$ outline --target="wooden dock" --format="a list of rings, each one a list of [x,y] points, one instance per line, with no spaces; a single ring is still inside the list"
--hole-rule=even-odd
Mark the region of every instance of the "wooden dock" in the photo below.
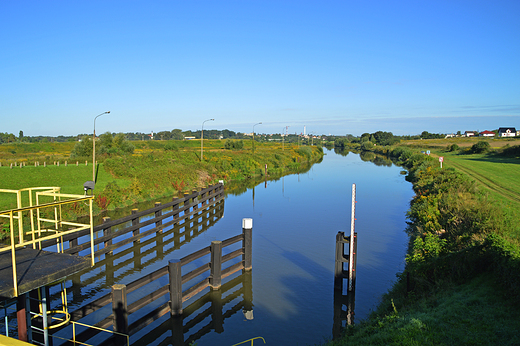
[[[35,249],[26,248],[16,250],[16,263],[18,283],[18,295],[28,292],[36,288],[48,285],[86,268],[90,267],[91,263],[89,258],[66,254],[39,250]],[[11,250],[0,253],[0,300],[4,300],[15,297],[13,278]]]

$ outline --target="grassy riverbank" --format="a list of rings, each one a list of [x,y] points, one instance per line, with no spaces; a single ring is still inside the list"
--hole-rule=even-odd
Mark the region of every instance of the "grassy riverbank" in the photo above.
[[[224,180],[226,184],[231,182],[246,181],[255,177],[275,177],[299,171],[322,159],[323,153],[321,147],[292,144],[268,143],[255,143],[254,154],[251,141],[231,140],[204,140],[203,160],[201,160],[200,141],[173,141],[154,141],[132,142],[136,148],[133,154],[113,156],[107,155],[96,155],[99,165],[95,193],[95,213],[108,209],[122,208],[143,201],[169,196],[180,196],[185,192],[200,188]],[[2,180],[0,188],[9,189],[17,189],[39,186],[60,186],[63,193],[83,194],[83,184],[92,178],[92,157],[69,158],[73,146],[69,143],[55,143],[49,148],[38,143],[19,143],[21,144],[0,145],[0,169]],[[0,194],[0,210],[15,208],[16,203],[14,195]],[[76,204],[73,209],[68,211],[71,218],[87,213],[86,206]],[[60,161],[60,166],[46,160],[51,157]],[[9,168],[10,162],[17,162],[17,167]],[[14,153],[24,153],[19,157],[13,157]],[[26,166],[20,167],[20,162],[26,162]],[[34,162],[39,162],[39,166],[34,167]]]
[[[383,298],[378,308],[369,319],[347,329],[344,339],[334,341],[329,345],[474,345],[520,345],[520,319],[517,312],[520,305],[520,247],[518,221],[518,201],[514,197],[518,190],[517,165],[518,159],[513,157],[504,158],[495,154],[469,154],[464,148],[455,152],[446,152],[446,146],[444,142],[442,147],[430,147],[431,156],[418,153],[419,146],[412,149],[406,147],[378,148],[374,150],[388,155],[408,170],[407,180],[411,181],[416,195],[412,201],[408,215],[410,223],[406,231],[410,237],[406,268],[398,277],[395,285]],[[446,158],[441,170],[437,155]]]

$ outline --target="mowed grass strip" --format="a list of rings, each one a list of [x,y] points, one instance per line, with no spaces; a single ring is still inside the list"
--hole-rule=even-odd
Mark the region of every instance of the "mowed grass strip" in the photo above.
[[[497,158],[484,155],[455,155],[447,153],[438,154],[444,156],[443,168],[452,167],[468,175],[474,179],[480,184],[485,187],[498,197],[502,199],[506,199],[512,202],[520,204],[520,163],[517,159]]]
[[[12,168],[4,167],[0,167],[0,188],[15,190],[32,187],[52,187],[54,186],[61,187],[61,193],[75,194],[84,195],[83,184],[87,181],[92,179],[92,165],[70,165],[66,166],[62,164],[60,166],[50,165],[46,167],[40,166],[36,167],[30,166]],[[119,185],[123,186],[127,186],[131,183],[122,179],[115,179],[105,171],[102,164],[99,165],[98,177],[96,187],[96,191],[102,191],[109,181],[117,180]],[[16,198],[14,194],[4,193],[0,193],[0,210],[12,209],[16,208]]]

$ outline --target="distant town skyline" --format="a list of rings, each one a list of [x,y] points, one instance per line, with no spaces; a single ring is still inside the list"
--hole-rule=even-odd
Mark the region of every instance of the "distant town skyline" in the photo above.
[[[471,130],[493,130],[502,127],[520,127],[520,44],[519,1],[367,1],[359,2],[337,1],[161,1],[139,2],[93,0],[88,2],[5,1],[0,3],[0,32],[3,53],[0,57],[0,96],[1,132],[17,134],[21,130],[28,136],[54,136],[93,132],[93,118],[106,111],[112,111],[96,120],[96,132],[148,132],[178,129],[197,131],[205,120],[215,118],[204,127],[248,133],[257,122],[255,133],[280,133],[286,125],[291,133],[314,133],[340,135],[387,131],[397,135],[415,135],[425,131],[433,133],[453,133]]]

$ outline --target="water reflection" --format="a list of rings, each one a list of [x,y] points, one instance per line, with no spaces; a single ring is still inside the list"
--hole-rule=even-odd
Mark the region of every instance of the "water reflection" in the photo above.
[[[247,321],[253,320],[253,298],[252,275],[252,271],[242,271],[241,275],[223,284],[219,290],[211,291],[206,294],[185,308],[182,315],[174,317],[167,316],[162,323],[154,328],[143,333],[136,334],[137,340],[131,343],[136,346],[153,344],[155,345],[191,345],[205,335],[213,331],[219,334],[224,333],[224,321],[234,315],[241,312]]]
[[[95,266],[84,270],[70,277],[72,284],[68,291],[72,295],[69,306],[72,310],[95,298],[102,292],[110,289],[113,284],[118,283],[125,284],[133,280],[132,276],[143,275],[158,269],[163,266],[167,256],[184,245],[190,242],[216,224],[224,215],[224,200],[223,200],[210,207],[191,220],[180,222],[142,239],[138,242],[128,244],[116,249],[112,255],[108,254],[97,258]],[[59,301],[59,291],[51,298]],[[166,218],[163,222],[169,222]]]

